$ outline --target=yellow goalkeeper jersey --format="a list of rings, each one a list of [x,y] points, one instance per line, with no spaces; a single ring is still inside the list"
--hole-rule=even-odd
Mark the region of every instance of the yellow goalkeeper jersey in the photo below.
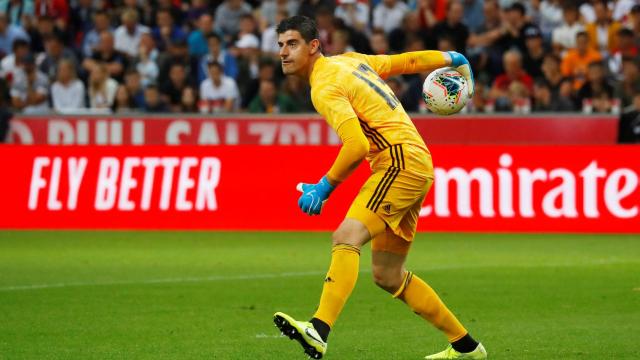
[[[343,138],[341,126],[347,122],[357,119],[363,132],[369,143],[369,152],[366,158],[370,163],[382,151],[398,144],[412,145],[428,153],[425,143],[397,98],[385,82],[385,78],[399,74],[423,72],[445,65],[444,57],[440,51],[422,51],[393,55],[367,55],[356,53],[348,53],[336,56],[319,58],[314,65],[310,78],[311,96],[314,107]],[[336,178],[343,177],[336,174]]]

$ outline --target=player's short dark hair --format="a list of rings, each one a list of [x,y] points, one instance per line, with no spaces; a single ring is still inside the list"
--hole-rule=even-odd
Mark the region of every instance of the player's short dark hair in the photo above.
[[[300,15],[297,15],[283,20],[277,26],[276,31],[278,34],[282,34],[290,30],[294,30],[299,32],[304,40],[308,43],[315,39],[319,39],[319,35],[316,23],[314,20],[308,17]]]

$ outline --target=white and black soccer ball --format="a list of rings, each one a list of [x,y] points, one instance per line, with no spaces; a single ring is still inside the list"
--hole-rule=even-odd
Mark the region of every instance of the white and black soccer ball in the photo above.
[[[451,115],[459,112],[466,104],[469,98],[468,84],[464,76],[458,72],[455,68],[449,67],[437,69],[430,73],[425,80],[422,91],[422,96],[426,104],[428,110],[439,115]]]

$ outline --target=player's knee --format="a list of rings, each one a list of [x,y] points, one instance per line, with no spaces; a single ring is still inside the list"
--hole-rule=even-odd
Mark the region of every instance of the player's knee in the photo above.
[[[376,285],[386,291],[393,294],[400,286],[402,282],[402,275],[401,271],[396,269],[392,269],[380,266],[374,266],[372,269],[373,280]]]
[[[334,246],[339,244],[343,244],[355,246],[360,247],[366,243],[368,235],[365,228],[363,233],[362,229],[352,226],[342,224],[332,235],[332,241]]]

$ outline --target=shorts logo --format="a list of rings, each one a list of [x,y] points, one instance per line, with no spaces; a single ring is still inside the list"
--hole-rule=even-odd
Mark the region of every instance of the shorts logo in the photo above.
[[[391,211],[391,204],[385,204],[387,205],[383,205],[383,209],[385,212],[385,213],[389,214]]]

